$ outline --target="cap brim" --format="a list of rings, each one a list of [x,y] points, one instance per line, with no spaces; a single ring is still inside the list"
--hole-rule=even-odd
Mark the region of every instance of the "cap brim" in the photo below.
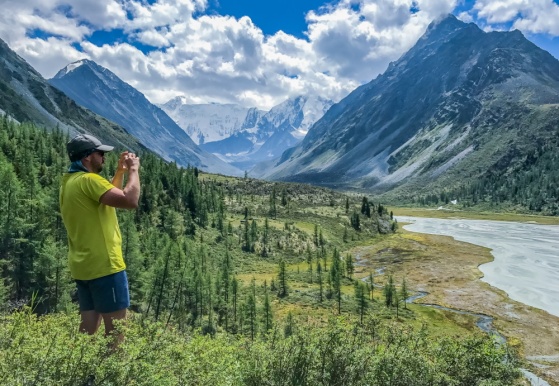
[[[101,145],[97,147],[96,150],[107,152],[109,152],[113,150],[115,148],[112,146],[105,145]]]

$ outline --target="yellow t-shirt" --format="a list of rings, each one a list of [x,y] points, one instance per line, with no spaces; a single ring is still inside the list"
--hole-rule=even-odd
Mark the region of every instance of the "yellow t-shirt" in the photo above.
[[[59,195],[62,218],[67,231],[69,250],[69,265],[72,277],[79,280],[90,280],[105,276],[122,271],[126,268],[122,255],[121,236],[115,209],[116,208],[99,203],[100,196],[115,187],[101,176],[94,173],[77,172],[64,174]]]

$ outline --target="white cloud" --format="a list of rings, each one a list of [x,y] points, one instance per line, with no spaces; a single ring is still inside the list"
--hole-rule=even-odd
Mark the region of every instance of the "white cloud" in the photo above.
[[[344,0],[328,12],[320,14],[312,12],[308,15],[309,27],[309,38],[319,56],[326,64],[331,65],[335,76],[340,76],[362,82],[370,80],[384,70],[389,62],[396,59],[413,45],[424,31],[430,21],[442,15],[447,14],[455,7],[455,1],[449,0],[432,0],[418,1],[396,0],[382,0],[374,1],[368,0],[361,2],[358,11],[350,6],[351,0]],[[416,14],[409,13],[412,6],[420,9]]]
[[[280,32],[268,37],[247,17],[238,18],[216,15],[204,15],[208,0],[158,0],[151,5],[142,0],[0,0],[7,11],[0,13],[0,36],[46,77],[51,77],[69,62],[86,57],[108,68],[124,80],[141,91],[153,102],[162,103],[179,94],[196,103],[214,102],[233,103],[269,108],[291,96],[302,94],[314,94],[338,100],[360,84],[374,78],[415,43],[432,20],[453,11],[459,0],[343,0],[329,3],[316,12],[307,14],[308,29],[305,40]],[[474,9],[458,16],[466,22],[474,16],[489,24],[514,23],[515,27],[534,31],[555,28],[557,6],[550,0],[530,0],[530,8],[527,0],[477,0]],[[87,40],[95,30],[122,29],[130,40],[97,46]],[[38,29],[53,35],[46,40],[29,36],[29,32]],[[145,53],[134,47],[135,42],[150,46],[154,49]],[[82,53],[75,48],[81,45]]]
[[[559,5],[552,0],[477,0],[473,8],[473,12],[476,13],[478,18],[483,19],[489,24],[502,23],[512,23],[512,28],[520,30],[527,33],[544,33],[557,36],[559,33]]]

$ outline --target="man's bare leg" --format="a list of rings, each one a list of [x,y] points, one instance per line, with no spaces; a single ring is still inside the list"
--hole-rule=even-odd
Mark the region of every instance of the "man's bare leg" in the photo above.
[[[101,314],[104,322],[105,328],[105,335],[107,336],[113,333],[115,329],[114,320],[124,320],[126,317],[126,313],[127,309],[125,307],[124,309],[109,313],[105,313]],[[119,333],[118,335],[115,335],[114,347],[118,346],[122,342],[124,338],[123,334]]]
[[[90,335],[94,334],[98,329],[100,325],[101,321],[101,314],[93,310],[88,311],[81,311],[80,313],[81,317],[81,321],[80,325],[79,330]]]

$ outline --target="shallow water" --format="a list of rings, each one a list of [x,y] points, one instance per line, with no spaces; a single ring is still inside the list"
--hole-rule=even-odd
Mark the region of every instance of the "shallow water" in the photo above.
[[[398,222],[411,223],[403,227],[407,230],[422,233],[451,236],[457,240],[491,248],[495,261],[479,266],[484,276],[483,281],[506,292],[510,298],[528,305],[542,309],[554,315],[559,316],[559,226],[483,220],[441,219],[421,218],[397,216]]]

